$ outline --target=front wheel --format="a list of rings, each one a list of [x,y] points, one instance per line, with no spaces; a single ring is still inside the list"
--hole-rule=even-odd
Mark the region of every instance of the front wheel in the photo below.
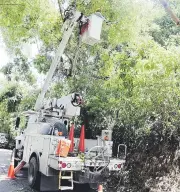
[[[29,162],[28,175],[28,182],[30,187],[36,189],[39,187],[40,183],[40,178],[39,165],[37,160],[36,157],[32,157]]]

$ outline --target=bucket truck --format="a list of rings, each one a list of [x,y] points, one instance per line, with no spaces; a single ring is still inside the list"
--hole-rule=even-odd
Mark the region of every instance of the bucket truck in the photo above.
[[[78,146],[81,139],[75,138],[73,143],[74,147],[74,151],[65,157],[59,156],[56,153],[59,142],[64,139],[68,138],[67,126],[72,118],[80,115],[80,110],[82,102],[82,96],[77,93],[70,94],[59,99],[57,98],[49,100],[45,99],[45,95],[61,57],[68,43],[68,41],[76,25],[81,22],[80,37],[82,42],[90,45],[94,45],[100,41],[101,30],[103,22],[103,17],[99,16],[99,14],[93,14],[87,18],[81,13],[73,9],[70,9],[67,14],[66,20],[63,26],[64,33],[56,54],[53,60],[43,87],[35,105],[35,110],[24,113],[28,119],[27,128],[16,139],[16,146],[14,151],[15,161],[15,174],[26,164],[28,164],[28,182],[31,187],[43,191],[68,190],[73,190],[74,186],[74,183],[83,184],[97,184],[103,180],[105,175],[109,176],[116,171],[117,175],[124,167],[126,154],[126,145],[119,145],[118,151],[123,148],[123,155],[115,157],[112,157],[112,147],[113,143],[112,138],[112,131],[108,130],[103,130],[101,136],[98,136],[97,139],[86,139],[84,140],[86,151],[79,153]],[[16,127],[19,128],[19,118]]]

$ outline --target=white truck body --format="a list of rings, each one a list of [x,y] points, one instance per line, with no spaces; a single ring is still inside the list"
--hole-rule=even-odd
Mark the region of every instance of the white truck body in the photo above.
[[[51,169],[52,168],[56,170],[60,170],[59,166],[59,162],[62,161],[62,162],[67,164],[71,164],[70,167],[66,166],[67,167],[62,168],[62,170],[82,171],[85,167],[93,167],[95,164],[90,160],[86,160],[85,162],[79,157],[66,157],[68,158],[60,157],[60,158],[55,155],[58,144],[60,139],[63,139],[64,137],[44,135],[38,134],[27,134],[25,138],[25,143],[24,147],[23,160],[27,163],[28,163],[30,158],[33,153],[35,153],[39,154],[39,156],[40,172],[47,176],[52,176]],[[124,159],[112,158],[110,155],[110,161],[108,164],[107,168],[111,171],[117,171],[123,168],[125,161]],[[97,140],[92,140],[86,139],[85,142],[86,150],[90,150],[93,147],[97,146]],[[98,160],[97,163],[102,165],[102,167],[107,165],[102,160]],[[120,169],[115,165],[121,165]],[[74,140],[78,140],[80,139],[76,139]],[[87,145],[89,142],[89,146]]]
[[[125,158],[112,158],[112,150],[113,142],[110,140],[103,140],[102,138],[107,134],[111,140],[111,131],[105,130],[102,131],[102,135],[95,139],[85,139],[85,147],[86,151],[84,157],[78,154],[74,156],[62,157],[57,156],[56,152],[58,144],[61,139],[67,138],[67,136],[57,136],[53,134],[54,127],[53,126],[56,122],[63,123],[64,119],[60,120],[56,117],[49,117],[49,113],[48,116],[43,118],[38,115],[34,115],[29,122],[27,128],[20,137],[17,137],[16,150],[23,153],[19,156],[22,156],[21,160],[28,165],[31,161],[32,157],[36,157],[38,164],[38,169],[39,173],[46,177],[55,178],[55,180],[59,180],[59,174],[65,174],[65,178],[70,178],[65,173],[72,172],[72,180],[77,183],[94,183],[102,181],[103,177],[103,172],[100,171],[105,169],[110,174],[114,172],[119,173],[124,167],[125,162]],[[56,189],[66,190],[72,190],[74,186],[62,188],[59,184],[52,184],[53,181],[49,179],[50,183],[49,186],[56,186]],[[78,153],[79,138],[74,138],[74,151]],[[105,149],[102,153],[99,149]],[[22,143],[21,144],[20,139],[22,139]],[[47,191],[44,188],[43,191]],[[89,153],[90,156],[86,155]],[[96,154],[100,154],[99,156]]]

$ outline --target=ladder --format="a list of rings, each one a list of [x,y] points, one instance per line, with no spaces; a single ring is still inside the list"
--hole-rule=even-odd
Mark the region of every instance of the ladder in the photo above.
[[[73,183],[73,171],[63,171],[66,173],[70,173],[70,175],[68,176],[64,176],[62,175],[62,171],[60,171],[59,174],[59,190],[73,190],[74,186]],[[71,186],[62,186],[62,180],[69,180],[71,182]]]

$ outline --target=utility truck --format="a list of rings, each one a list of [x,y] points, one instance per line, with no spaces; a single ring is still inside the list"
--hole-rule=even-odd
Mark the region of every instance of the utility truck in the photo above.
[[[74,183],[81,184],[97,184],[113,173],[119,173],[124,167],[126,155],[126,146],[122,144],[118,145],[118,152],[117,157],[113,158],[112,155],[112,149],[113,143],[111,130],[102,130],[102,134],[95,139],[74,138],[70,140],[73,149],[65,158],[57,154],[57,149],[60,141],[69,139],[68,129],[71,119],[80,115],[80,109],[83,102],[82,96],[78,93],[73,93],[59,98],[49,99],[45,99],[45,95],[54,73],[58,65],[75,26],[79,23],[80,29],[80,38],[82,42],[87,44],[92,45],[100,41],[101,30],[104,18],[98,13],[93,14],[87,18],[73,7],[66,12],[65,22],[63,28],[65,31],[58,49],[48,73],[42,90],[36,102],[34,111],[29,111],[24,113],[28,119],[27,127],[16,139],[16,146],[14,150],[15,168],[15,174],[26,164],[28,164],[28,181],[30,186],[41,191],[73,190],[74,186]],[[119,150],[123,148],[123,155],[119,156]],[[18,129],[20,120],[18,117],[16,125]],[[84,149],[79,148],[80,143],[83,145]],[[81,131],[81,135],[83,135],[83,128]]]

